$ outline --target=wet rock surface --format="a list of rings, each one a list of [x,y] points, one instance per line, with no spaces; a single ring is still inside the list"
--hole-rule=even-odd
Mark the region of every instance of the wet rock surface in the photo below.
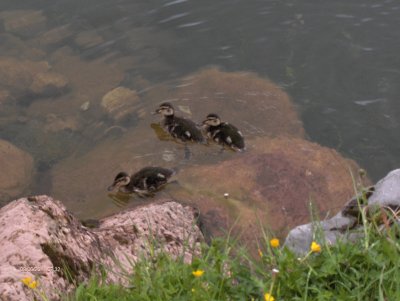
[[[33,158],[27,153],[8,142],[0,139],[0,197],[1,201],[0,204],[18,196],[28,191],[33,181],[35,171],[34,168]]]
[[[196,203],[200,208],[202,215],[212,214],[218,207],[220,220],[226,220],[226,225],[230,225],[238,219],[237,226],[246,232],[243,236],[251,242],[259,236],[259,223],[270,228],[276,232],[284,233],[295,226],[310,219],[310,203],[324,216],[339,209],[353,194],[354,190],[350,170],[357,174],[357,165],[352,161],[344,158],[334,150],[298,138],[257,138],[249,142],[249,150],[242,154],[238,154],[233,158],[217,164],[185,168],[178,176],[181,185],[185,188],[187,192],[177,192],[176,196],[188,194],[193,200],[202,200]],[[218,222],[215,228],[210,222],[211,232],[218,231]]]
[[[294,106],[289,97],[279,86],[266,79],[260,77],[253,73],[245,72],[224,72],[216,68],[208,68],[183,78],[173,90],[159,88],[149,91],[149,97],[158,99],[162,101],[170,101],[178,109],[183,107],[182,113],[194,113],[191,117],[198,122],[202,121],[210,113],[218,113],[224,121],[230,122],[239,128],[246,137],[259,136],[265,136],[274,137],[282,135],[297,137],[304,137],[305,133],[302,124]],[[190,108],[189,112],[184,108]]]
[[[196,223],[197,213],[193,208],[166,200],[162,202],[133,210],[128,210],[100,220],[97,229],[87,229],[57,201],[47,196],[36,196],[17,200],[0,209],[0,238],[2,242],[0,249],[0,299],[6,301],[25,301],[34,299],[34,291],[23,285],[21,279],[28,276],[39,282],[38,290],[43,291],[50,300],[58,300],[76,285],[87,280],[93,271],[98,271],[100,265],[108,271],[106,281],[127,284],[123,272],[132,272],[132,264],[141,257],[146,258],[150,257],[149,244],[154,238],[158,243],[154,246],[156,254],[162,249],[173,256],[184,256],[185,262],[190,262],[193,252],[199,252],[199,243],[204,239]],[[68,267],[69,275],[64,271]]]
[[[324,237],[329,244],[334,244],[337,240],[352,241],[363,237],[363,227],[361,217],[361,210],[365,211],[366,219],[373,218],[375,222],[389,226],[388,218],[391,214],[400,212],[400,196],[399,192],[400,182],[400,168],[390,172],[387,176],[376,183],[376,185],[365,190],[359,195],[348,201],[340,212],[332,218],[319,222],[311,223],[299,226],[291,230],[286,238],[285,245],[298,254],[306,254],[309,250],[316,229],[321,229]],[[395,219],[399,220],[398,215]]]

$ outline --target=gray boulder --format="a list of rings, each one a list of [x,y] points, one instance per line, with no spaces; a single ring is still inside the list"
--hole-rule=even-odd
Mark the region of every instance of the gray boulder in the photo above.
[[[319,237],[323,236],[325,240],[328,244],[334,244],[339,240],[353,240],[359,237],[360,231],[349,232],[350,229],[354,229],[354,227],[357,223],[357,218],[350,216],[346,216],[341,212],[340,212],[332,218],[324,221],[311,223],[299,226],[290,231],[285,241],[285,245],[295,253],[301,256],[307,254],[310,250],[311,243],[315,240],[319,241],[319,239],[314,237],[315,233],[318,238]]]
[[[382,179],[373,187],[368,188],[364,193],[364,198],[359,195],[351,199],[337,215],[330,219],[318,222],[311,223],[299,226],[290,231],[285,241],[285,245],[298,255],[303,255],[309,252],[311,243],[316,237],[323,241],[325,240],[328,244],[333,244],[340,240],[348,240],[352,241],[363,236],[362,228],[361,213],[361,209],[366,207],[367,216],[372,215],[379,208],[385,207],[397,211],[400,209],[400,168],[390,172],[387,176]],[[367,201],[364,205],[365,198]]]
[[[393,209],[400,208],[400,168],[392,171],[384,178],[379,181],[375,186],[375,191],[372,195],[368,200],[368,205],[371,206],[375,205],[382,206],[387,206]]]

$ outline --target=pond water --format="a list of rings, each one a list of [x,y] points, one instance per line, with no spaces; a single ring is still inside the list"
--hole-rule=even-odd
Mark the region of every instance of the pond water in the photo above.
[[[288,93],[298,110],[307,135],[311,140],[335,149],[364,167],[372,180],[377,180],[400,164],[400,138],[398,134],[400,118],[400,3],[394,0],[358,1],[236,0],[204,1],[182,0],[84,0],[29,0],[19,1],[1,0],[0,11],[29,10],[40,11],[41,15],[27,28],[11,30],[4,23],[0,30],[0,56],[11,56],[18,59],[32,56],[33,60],[46,60],[70,81],[71,92],[58,100],[50,99],[33,100],[28,97],[0,113],[0,117],[23,114],[29,118],[29,122],[15,122],[0,128],[0,137],[31,153],[35,159],[39,173],[31,193],[48,193],[52,188],[51,177],[58,173],[52,169],[60,163],[74,170],[71,157],[88,154],[85,160],[90,161],[90,151],[96,143],[104,145],[95,159],[102,161],[102,154],[125,146],[115,146],[115,137],[124,137],[126,129],[135,129],[133,134],[126,136],[129,145],[135,144],[142,149],[129,160],[110,169],[110,174],[90,174],[85,176],[111,180],[119,168],[134,164],[135,158],[147,156],[149,163],[168,162],[181,155],[182,147],[171,142],[165,150],[161,140],[154,142],[155,132],[151,131],[151,138],[146,133],[151,124],[159,119],[148,114],[162,101],[161,92],[147,93],[159,84],[169,87],[175,87],[182,84],[180,78],[208,66],[216,66],[225,71],[252,71],[276,83]],[[136,91],[141,98],[137,116],[122,126],[110,126],[97,108],[89,105],[119,84]],[[43,120],[62,118],[68,124],[68,116],[78,116],[79,121],[86,122],[84,128],[78,131],[52,132],[41,136],[36,133],[43,130]],[[200,164],[221,160],[213,151],[207,150],[206,155],[200,155],[186,165]],[[82,216],[101,211],[102,205],[85,214],[85,205],[77,204],[73,209]],[[187,106],[181,106],[180,111],[197,115]],[[252,133],[250,126],[243,129],[250,137]],[[231,157],[233,153],[223,153],[222,158]],[[71,190],[67,185],[59,190]],[[259,108],[249,108],[256,112]]]

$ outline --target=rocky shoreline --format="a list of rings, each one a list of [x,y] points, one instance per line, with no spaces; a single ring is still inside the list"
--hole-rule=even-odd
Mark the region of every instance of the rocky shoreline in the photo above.
[[[107,271],[107,282],[125,283],[127,274],[131,273],[133,263],[142,258],[149,258],[162,250],[173,256],[182,256],[186,262],[190,262],[193,254],[200,253],[200,244],[204,238],[197,224],[198,212],[191,207],[182,205],[170,200],[166,200],[140,208],[124,211],[100,220],[96,228],[90,229],[86,227],[70,213],[66,209],[62,203],[47,196],[35,196],[16,200],[0,209],[0,239],[2,243],[0,249],[0,299],[6,301],[20,301],[33,300],[33,292],[20,281],[28,276],[39,281],[41,289],[50,300],[59,300],[62,295],[71,290],[78,284],[87,280],[93,273],[102,269]]]
[[[200,244],[206,240],[199,226],[199,211],[191,206],[181,204],[169,199],[165,199],[139,208],[126,210],[97,221],[91,228],[87,227],[68,211],[61,202],[48,196],[43,195],[18,199],[0,209],[0,239],[2,243],[0,247],[0,299],[6,301],[18,301],[33,300],[33,291],[20,281],[27,277],[40,281],[40,289],[51,300],[60,300],[61,296],[73,290],[77,284],[87,281],[93,273],[100,273],[101,269],[106,270],[105,282],[126,285],[126,275],[131,274],[136,260],[148,260],[162,250],[173,257],[182,257],[186,263],[190,263],[193,255],[200,255]],[[299,226],[290,231],[284,245],[299,255],[307,254],[317,228],[323,230],[320,239],[332,244],[339,240],[355,240],[363,236],[360,215],[363,209],[370,218],[376,211],[382,215],[383,210],[398,213],[400,209],[400,168],[391,172],[374,186],[367,189],[360,195],[351,199],[337,215],[330,219]],[[383,218],[382,227],[386,227],[390,224]]]

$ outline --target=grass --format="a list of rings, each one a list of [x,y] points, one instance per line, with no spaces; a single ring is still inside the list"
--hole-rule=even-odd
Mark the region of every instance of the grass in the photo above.
[[[398,274],[400,267],[400,251],[399,228],[396,224],[389,227],[379,227],[375,223],[366,221],[364,228],[368,236],[355,242],[341,242],[331,246],[322,241],[317,243],[321,249],[317,248],[300,258],[286,248],[278,247],[275,240],[272,244],[266,236],[264,245],[260,247],[258,259],[250,256],[249,251],[241,247],[231,239],[214,239],[210,245],[204,245],[201,256],[194,258],[191,264],[185,264],[182,258],[173,260],[165,253],[159,254],[150,259],[142,260],[135,265],[133,274],[129,279],[129,287],[114,285],[102,285],[100,279],[93,278],[86,284],[81,284],[68,300],[84,301],[117,300],[135,301],[198,300],[288,300],[292,301],[321,300],[398,300],[400,293],[400,278]],[[368,239],[367,245],[364,239]]]

